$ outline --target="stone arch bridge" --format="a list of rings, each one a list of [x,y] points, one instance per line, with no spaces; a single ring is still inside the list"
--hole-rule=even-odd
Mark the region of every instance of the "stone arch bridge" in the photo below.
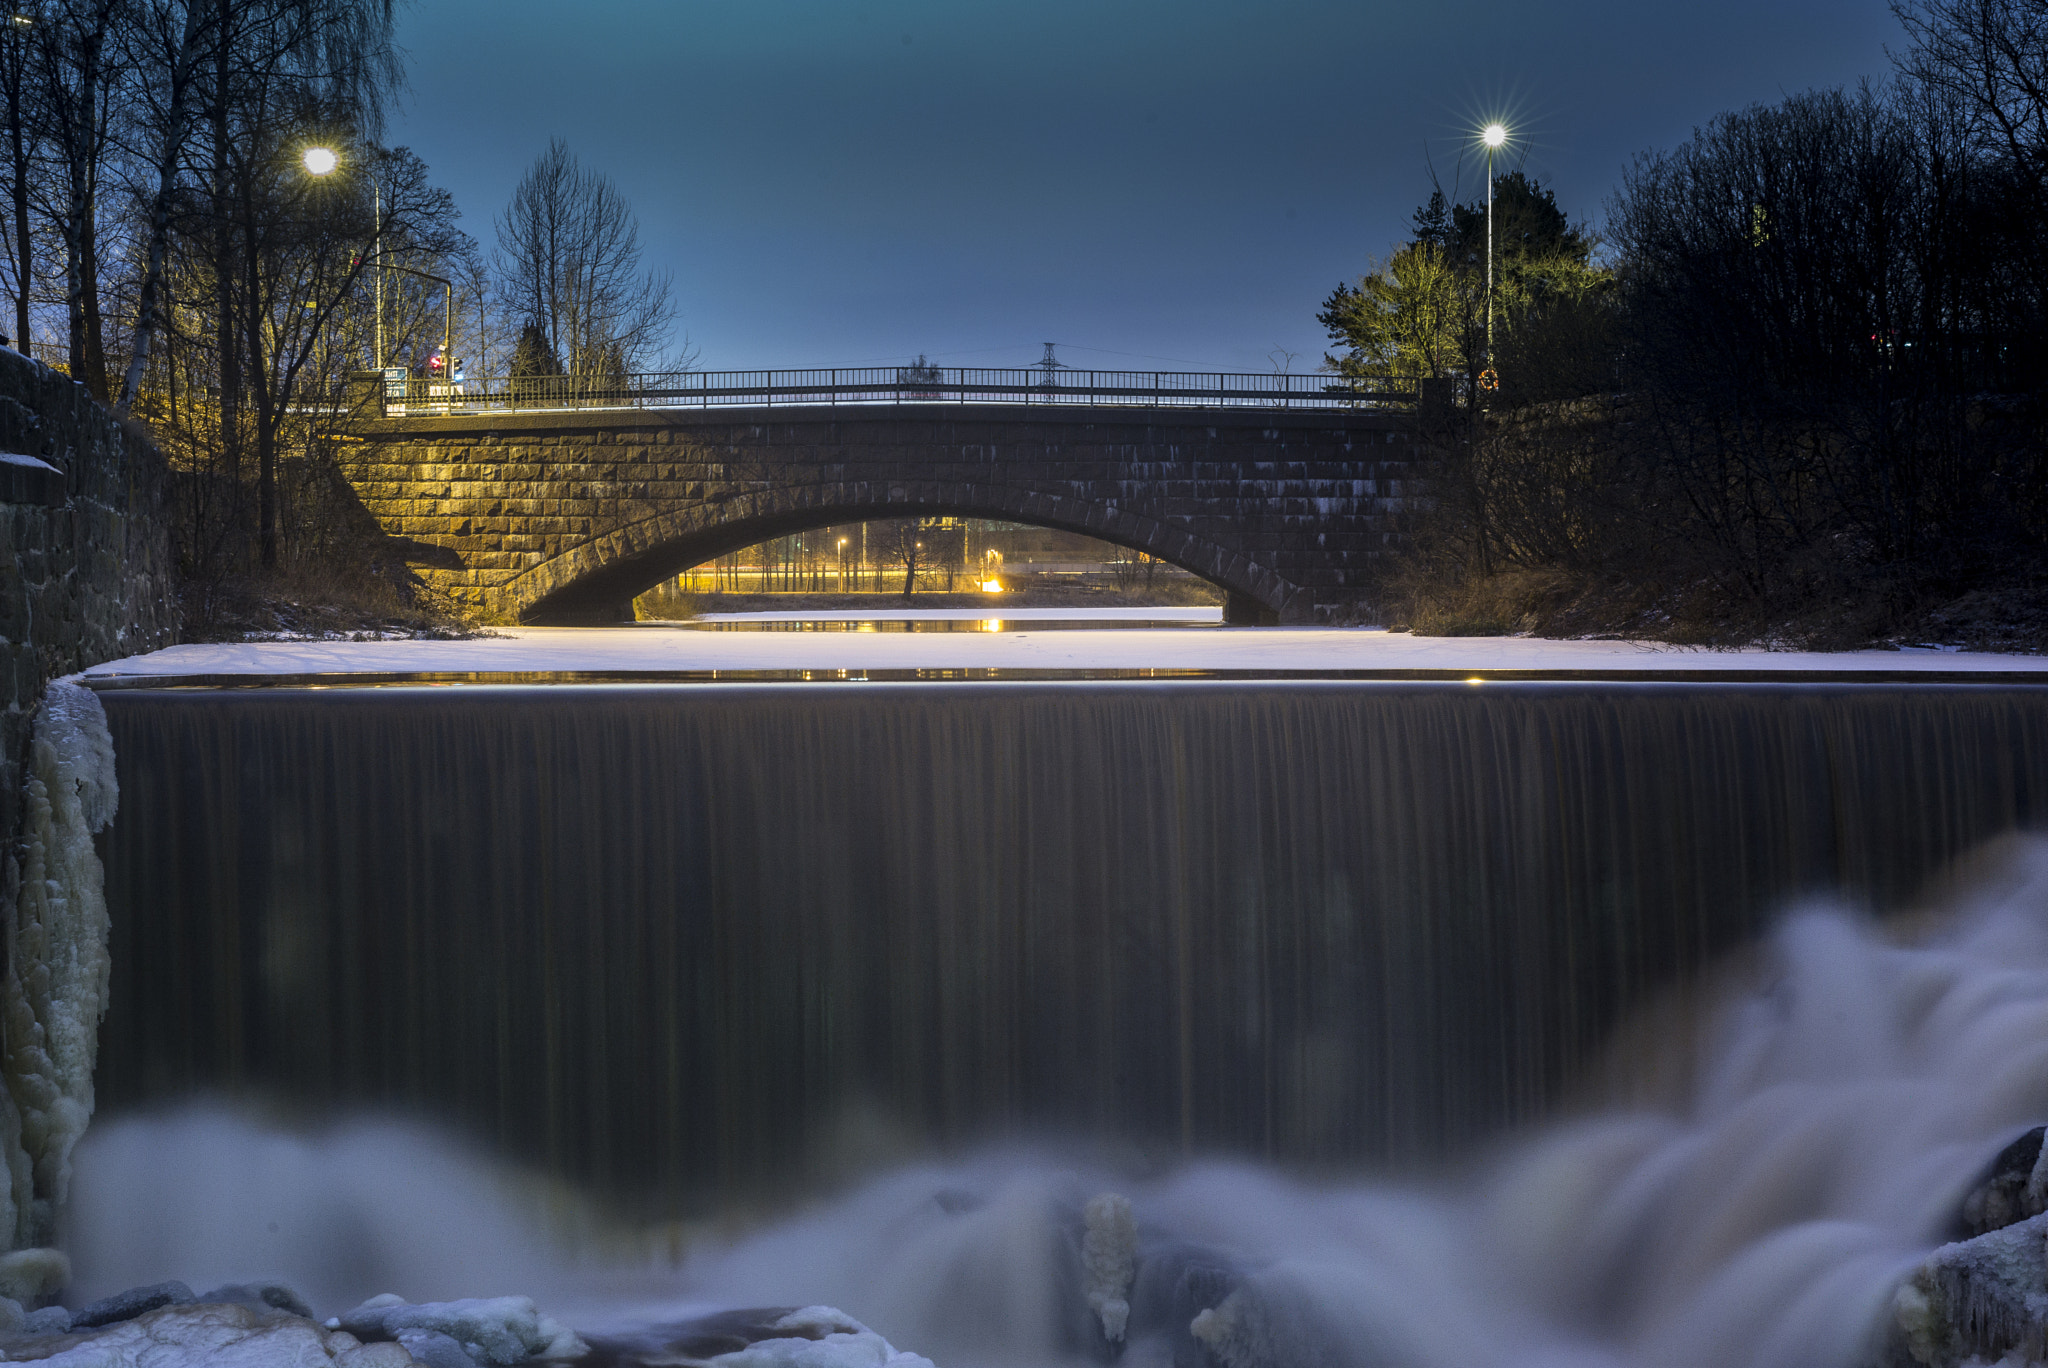
[[[1153,555],[1222,587],[1231,622],[1305,622],[1372,612],[1386,553],[1399,535],[1418,460],[1412,416],[1399,408],[1182,408],[1100,404],[932,403],[726,407],[601,407],[457,410],[365,400],[359,391],[339,464],[357,499],[420,574],[492,623],[577,624],[629,619],[631,598],[692,566],[770,538],[828,525],[922,514],[985,517],[1079,532]]]

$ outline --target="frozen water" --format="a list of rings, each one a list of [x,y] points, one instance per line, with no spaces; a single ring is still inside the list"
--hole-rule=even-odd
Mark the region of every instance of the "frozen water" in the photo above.
[[[1430,638],[1375,630],[1299,628],[1171,628],[931,633],[814,633],[702,631],[656,623],[612,628],[518,628],[471,640],[319,641],[185,644],[95,667],[87,676],[350,673],[776,670],[1053,669],[1412,670],[1472,672],[1495,670],[1772,673],[1789,671],[2036,672],[2048,683],[2048,657],[1961,653],[1712,651],[1616,641],[1558,641],[1528,638]]]
[[[103,870],[91,838],[111,821],[119,798],[113,752],[104,712],[95,693],[68,681],[49,684],[32,732],[29,771],[23,790],[24,827],[15,918],[7,930],[4,973],[0,973],[0,1013],[4,1013],[4,1099],[0,1099],[0,1150],[7,1158],[8,1179],[0,1220],[16,1246],[44,1242],[55,1205],[61,1205],[68,1189],[71,1151],[93,1113],[93,1077],[100,1019],[105,1009],[109,963]]]

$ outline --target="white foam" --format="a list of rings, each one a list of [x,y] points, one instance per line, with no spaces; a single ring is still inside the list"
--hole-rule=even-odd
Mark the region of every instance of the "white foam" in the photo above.
[[[269,1136],[246,1121],[132,1120],[93,1134],[79,1152],[77,1258],[86,1289],[177,1276],[195,1283],[286,1273],[324,1256],[340,1281],[371,1258],[410,1258],[437,1296],[529,1292],[583,1331],[679,1318],[718,1306],[831,1306],[947,1368],[1080,1362],[1105,1301],[1135,1265],[1125,1363],[1165,1363],[1178,1327],[1147,1320],[1145,1269],[1188,1251],[1236,1271],[1188,1326],[1230,1368],[1397,1363],[1409,1368],[1856,1368],[1900,1308],[1896,1289],[1942,1239],[1980,1165],[2048,1111],[2048,840],[2011,841],[1987,878],[1952,899],[1941,928],[1909,946],[1846,912],[1814,906],[1789,917],[1758,951],[1756,972],[1663,1052],[1690,1061],[1691,1085],[1659,1109],[1618,1105],[1552,1124],[1436,1187],[1306,1181],[1250,1163],[1205,1162],[1142,1178],[1042,1154],[992,1150],[956,1162],[903,1168],[732,1244],[702,1247],[671,1275],[611,1273],[609,1296],[585,1281],[571,1311],[542,1285],[566,1272],[486,1266],[476,1250],[528,1238],[493,1194],[460,1177],[460,1150],[414,1133],[344,1132],[314,1143]],[[297,1144],[295,1156],[266,1170],[251,1157]],[[1125,1214],[1089,1200],[1108,1189],[1130,1202]],[[293,1232],[264,1242],[266,1212]],[[342,1240],[354,1262],[321,1250]]]

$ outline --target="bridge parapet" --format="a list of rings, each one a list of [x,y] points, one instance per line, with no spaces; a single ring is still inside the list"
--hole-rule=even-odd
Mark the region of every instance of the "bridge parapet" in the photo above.
[[[1336,614],[1368,616],[1419,485],[1412,418],[1396,409],[949,404],[565,409],[420,415],[410,402],[404,415],[360,419],[340,461],[358,497],[387,533],[410,542],[419,573],[491,622],[617,621],[637,593],[709,558],[791,532],[873,518],[944,515],[996,518],[1077,531],[1154,555],[1224,587],[1233,620],[1310,621]]]
[[[609,377],[588,375],[497,377],[455,383],[382,371],[357,372],[357,410],[378,417],[469,415],[527,411],[815,406],[1018,404],[1033,406],[1253,409],[1404,413],[1417,406],[1419,381],[1390,378],[1339,378],[1324,374],[1127,371],[1026,368],[923,368],[826,368],[729,372],[678,371]]]

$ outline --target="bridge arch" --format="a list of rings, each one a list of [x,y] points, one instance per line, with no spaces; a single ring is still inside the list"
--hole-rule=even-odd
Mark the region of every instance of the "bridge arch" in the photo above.
[[[613,529],[520,572],[487,592],[486,609],[492,619],[539,625],[575,625],[628,619],[633,597],[711,558],[780,536],[838,524],[903,517],[952,516],[1005,520],[1078,533],[1156,557],[1223,589],[1228,622],[1276,622],[1298,590],[1273,570],[1201,535],[1113,504],[1046,492],[972,483],[906,480],[886,483],[844,482],[773,487],[719,495],[658,513]]]

